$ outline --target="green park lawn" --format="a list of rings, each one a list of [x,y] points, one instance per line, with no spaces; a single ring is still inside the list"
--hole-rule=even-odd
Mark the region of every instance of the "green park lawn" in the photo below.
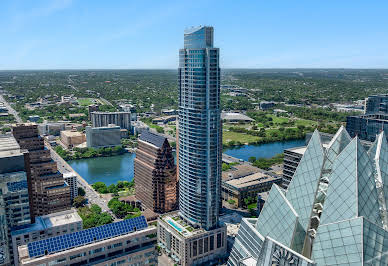
[[[223,131],[223,143],[225,144],[231,141],[235,141],[235,142],[239,141],[241,143],[247,143],[256,141],[260,138],[259,137],[246,134],[242,133],[227,131]]]
[[[79,105],[83,106],[87,106],[92,104],[94,103],[93,100],[95,99],[91,98],[80,98],[76,101],[78,101]]]

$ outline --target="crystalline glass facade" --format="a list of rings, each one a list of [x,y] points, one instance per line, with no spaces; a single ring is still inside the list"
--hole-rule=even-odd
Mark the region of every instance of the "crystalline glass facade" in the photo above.
[[[285,194],[277,186],[273,186],[268,199],[254,227],[242,227],[237,237],[228,262],[228,266],[237,265],[247,259],[255,261],[257,265],[388,265],[388,233],[385,229],[387,225],[388,167],[388,146],[384,133],[380,134],[368,152],[364,148],[357,137],[352,140],[342,126],[327,147],[322,147],[318,132],[314,133],[304,155],[299,164],[288,190]],[[251,252],[246,246],[254,243],[246,243],[247,235],[260,235],[260,243],[256,245],[260,252],[258,256],[256,252]]]
[[[269,236],[288,246],[291,246],[293,238],[294,233],[298,223],[298,215],[283,194],[278,186],[274,184],[271,189],[270,194],[267,200],[267,204],[265,204],[259,219],[256,225],[256,229],[264,236]]]

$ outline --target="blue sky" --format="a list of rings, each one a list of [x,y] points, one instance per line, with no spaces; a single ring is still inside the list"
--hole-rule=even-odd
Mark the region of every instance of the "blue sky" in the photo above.
[[[215,46],[221,49],[221,67],[226,68],[321,68],[388,68],[388,1],[384,0],[272,0],[233,0],[158,1],[82,0],[0,0],[0,69],[29,69],[137,68],[176,68],[178,63],[178,49],[183,46],[183,32],[186,27],[201,25],[212,25],[215,29]]]

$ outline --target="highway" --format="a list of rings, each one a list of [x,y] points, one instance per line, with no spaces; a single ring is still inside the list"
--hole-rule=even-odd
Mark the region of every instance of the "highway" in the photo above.
[[[110,213],[115,220],[116,220],[115,216],[110,210],[107,205],[108,202],[103,198],[101,197],[99,193],[94,190],[69,164],[55,152],[49,143],[45,141],[45,145],[50,151],[52,159],[57,163],[58,170],[62,173],[71,172],[75,173],[77,175],[77,179],[78,187],[82,187],[85,191],[86,193],[85,197],[89,200],[89,204],[96,204],[101,207],[102,211]]]
[[[8,109],[8,113],[12,114],[14,116],[17,123],[21,123],[23,122],[19,115],[18,114],[4,98],[3,95],[0,95],[0,102],[3,102],[7,109]]]

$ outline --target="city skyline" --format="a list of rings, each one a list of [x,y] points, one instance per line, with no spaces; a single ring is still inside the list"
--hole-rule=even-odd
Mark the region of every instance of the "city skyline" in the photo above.
[[[0,70],[41,69],[177,69],[177,51],[182,43],[178,37],[185,28],[198,25],[211,25],[217,28],[216,46],[221,48],[225,54],[220,62],[223,68],[388,68],[388,55],[383,45],[388,42],[384,27],[388,21],[385,15],[388,5],[380,1],[367,2],[355,1],[351,4],[331,1],[316,3],[305,1],[278,4],[269,2],[231,3],[211,2],[204,10],[199,2],[187,1],[183,3],[178,1],[144,3],[138,2],[127,3],[120,1],[113,4],[84,1],[59,0],[55,1],[1,1],[0,8],[5,13],[0,17],[1,33],[7,41],[0,43]],[[191,10],[189,15],[185,10]]]

